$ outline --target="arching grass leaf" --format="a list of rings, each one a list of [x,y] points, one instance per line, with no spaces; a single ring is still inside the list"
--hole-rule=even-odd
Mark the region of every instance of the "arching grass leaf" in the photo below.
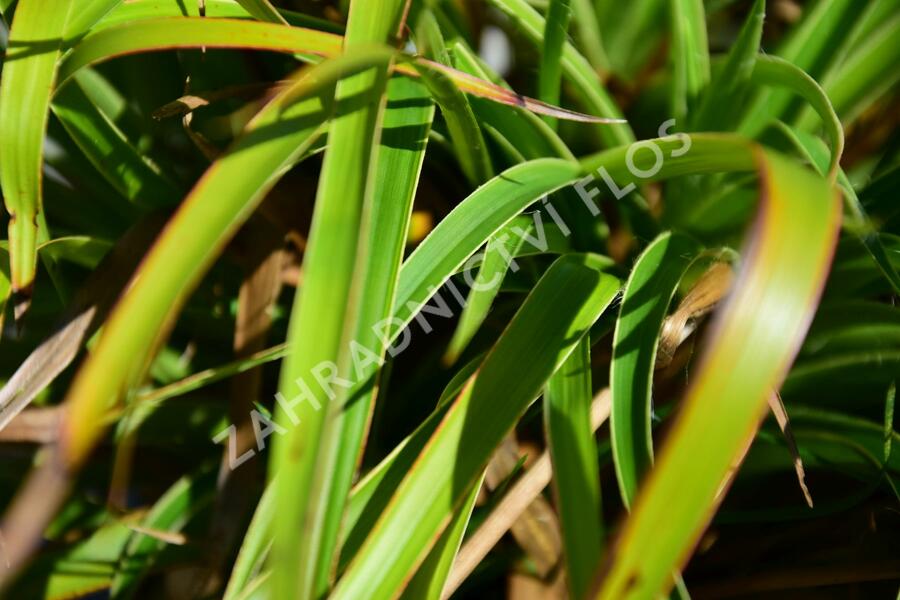
[[[659,337],[667,310],[682,278],[700,250],[698,243],[685,235],[666,233],[654,240],[644,251],[635,264],[625,286],[613,343],[613,356],[610,368],[610,385],[612,396],[610,427],[613,456],[620,492],[626,506],[630,507],[636,496],[639,482],[649,469],[653,459],[652,427],[652,383]]]
[[[673,584],[671,572],[682,565],[717,507],[733,461],[743,453],[757,428],[772,389],[779,386],[805,334],[826,277],[835,244],[840,215],[838,198],[825,181],[771,153],[757,154],[761,185],[761,211],[737,284],[715,320],[702,362],[692,378],[683,408],[621,532],[598,593],[599,598],[644,598],[667,590]],[[801,231],[792,226],[800,218],[806,225]]]
[[[49,112],[50,97],[57,74],[57,61],[62,43],[62,39],[72,0],[41,2],[34,0],[20,0],[17,5],[3,64],[3,76],[0,82],[0,151],[0,184],[9,216],[10,266],[12,287],[18,298],[17,314],[21,314],[27,307],[36,270],[39,219],[42,215],[42,182],[43,144]]]
[[[584,597],[591,583],[595,566],[600,559],[604,539],[599,476],[596,466],[598,462],[597,450],[591,419],[592,386],[589,339],[583,338],[557,372],[550,377],[544,392],[544,424],[554,472],[554,491],[562,528],[568,587],[572,598]]]

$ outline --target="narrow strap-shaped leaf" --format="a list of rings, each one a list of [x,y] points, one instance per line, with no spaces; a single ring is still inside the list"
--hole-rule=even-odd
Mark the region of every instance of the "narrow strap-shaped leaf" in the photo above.
[[[732,464],[748,445],[766,408],[769,393],[780,385],[805,334],[822,289],[836,241],[840,216],[840,202],[826,181],[768,151],[757,155],[761,184],[761,203],[758,221],[747,249],[742,270],[731,296],[715,318],[700,366],[694,373],[682,409],[620,535],[609,567],[601,573],[599,598],[647,598],[663,592],[672,586],[672,571],[683,564],[715,510]]]
[[[836,176],[844,145],[844,137],[842,125],[834,110],[828,97],[815,80],[810,77],[800,69],[784,59],[759,55],[753,70],[752,79],[757,82],[787,87],[807,101],[819,115],[823,122],[832,144],[831,159],[828,170],[828,177],[833,181]]]
[[[801,23],[778,49],[776,55],[792,63],[814,79],[819,79],[840,54],[841,40],[863,12],[860,5],[867,4],[867,0],[829,0],[816,3],[805,15]],[[792,99],[786,90],[762,90],[755,96],[741,122],[740,130],[753,137],[759,134],[771,119],[785,119],[791,106]]]
[[[351,353],[346,347],[358,327],[362,326],[369,289],[364,279],[376,256],[360,255],[359,237],[366,218],[377,219],[377,215],[362,213],[373,210],[374,166],[378,153],[391,59],[339,81],[335,88],[335,101],[347,107],[336,112],[329,126],[328,140],[317,188],[315,209],[303,262],[304,282],[294,300],[288,332],[289,353],[282,362],[278,392],[286,398],[297,398],[298,382],[312,382],[321,365],[330,365],[343,380],[352,374]],[[329,402],[335,392],[320,385],[309,395],[303,387],[295,409],[280,401],[275,420],[288,432],[274,441],[270,472],[276,475],[276,504],[279,520],[270,561],[276,598],[316,599],[326,593],[337,527],[327,525],[333,508],[321,500],[331,500],[329,489],[341,433],[339,414],[344,408],[344,400]],[[391,42],[403,25],[405,0],[352,0],[342,52],[347,55]],[[375,269],[370,285],[381,285],[381,278],[390,274],[392,263],[388,259],[386,272]],[[340,481],[337,489],[350,484]]]
[[[541,100],[550,104],[559,104],[560,98],[561,74],[561,60],[564,46],[568,38],[568,28],[572,10],[570,6],[570,0],[551,0],[544,26],[543,44],[541,54],[541,60],[538,75],[538,96]],[[548,118],[547,122],[555,128],[557,124],[555,120]]]
[[[362,264],[358,266],[363,298],[368,299],[360,305],[359,321],[351,336],[357,348],[364,348],[383,360],[386,348],[383,338],[374,326],[392,314],[394,297],[414,198],[424,158],[428,134],[434,114],[434,106],[422,82],[405,78],[394,78],[389,81],[380,147],[373,166],[374,187],[372,202],[363,215],[360,234]],[[378,361],[368,361],[363,365],[351,358],[355,387],[337,396],[332,403],[342,408],[332,416],[335,434],[328,442],[335,457],[334,466],[319,472],[319,497],[313,501],[321,504],[325,521],[318,583],[320,587],[329,584],[334,561],[330,558],[338,544],[339,530],[342,524],[353,478],[359,463],[377,391]]]
[[[593,0],[612,70],[621,77],[631,79],[655,49],[665,20],[666,10],[666,0],[632,0],[626,3],[622,3],[615,0]]]
[[[806,100],[820,116],[831,142],[831,161],[829,169],[829,177],[833,180],[840,162],[844,146],[844,136],[842,126],[827,96],[818,83],[796,66],[781,58],[761,54],[756,56],[750,76],[750,83],[786,88]],[[716,183],[716,179],[689,180],[674,182],[679,193],[669,198],[669,208],[674,220],[697,221],[698,215],[703,217],[703,205],[697,210],[696,195],[709,196]]]
[[[530,111],[519,108],[511,112],[496,103],[475,98],[471,101],[479,122],[489,126],[488,130],[493,138],[502,137],[499,143],[509,145],[512,151],[527,159],[554,157],[574,159],[572,152],[555,131],[542,119]],[[566,188],[557,193],[561,201],[555,205],[565,223],[567,232],[571,227],[571,240],[576,248],[598,247],[600,243],[596,225],[592,219],[587,219],[575,189]],[[453,48],[453,58],[460,69],[482,79],[503,83],[501,79],[486,66],[465,43],[458,39]]]
[[[89,35],[79,42],[66,55],[60,65],[59,81],[61,86],[79,69],[121,55],[180,48],[245,48],[334,58],[340,54],[343,38],[338,35],[314,29],[235,19],[220,19],[185,17],[159,17],[118,24]],[[606,116],[606,111],[598,112],[600,116],[588,115],[550,105],[516,93],[434,61],[406,56],[406,61],[412,64],[398,64],[395,70],[409,76],[419,76],[421,72],[446,76],[463,92],[492,100],[503,104],[521,107],[536,113],[588,123],[618,124],[625,122],[618,116]]]
[[[112,10],[105,15],[91,27],[91,34],[95,34],[104,29],[124,24],[164,17],[179,17],[200,16],[199,4],[186,4],[180,3],[176,0],[168,0],[161,2],[157,0],[130,0],[126,2],[121,2]],[[253,18],[247,10],[234,0],[204,0],[205,14],[206,18],[215,19],[225,18],[249,20]]]
[[[860,44],[848,57],[824,82],[823,86],[835,109],[846,122],[854,120],[868,107],[891,90],[900,78],[900,71],[894,67],[900,60],[900,50],[896,41],[900,33],[900,15],[895,14]],[[816,123],[815,114],[808,108],[801,116],[798,123],[802,128],[811,129]]]
[[[647,247],[634,265],[624,289],[622,303],[614,334],[613,355],[610,367],[610,384],[612,395],[612,405],[610,419],[610,433],[615,469],[621,496],[626,507],[630,507],[636,495],[638,482],[649,469],[653,459],[652,427],[652,382],[659,336],[670,303],[684,274],[699,251],[699,245],[689,237],[680,234],[664,233]]]
[[[416,71],[420,73],[425,69],[442,73],[447,76],[464,92],[511,106],[523,108],[535,113],[552,117],[586,123],[613,125],[627,124],[623,118],[616,116],[605,116],[604,111],[596,111],[596,114],[586,114],[555,106],[546,103],[511,91],[503,87],[460,71],[422,58],[413,61],[412,66],[398,65],[397,71],[412,76]]]
[[[879,460],[884,468],[892,472],[900,471],[900,462],[895,451],[887,455],[888,446],[893,446],[900,442],[900,434],[895,430],[887,431],[888,422],[893,415],[891,414],[895,391],[893,383],[888,385],[885,401],[885,422],[878,422],[843,413],[811,406],[797,406],[792,408],[792,419],[794,423],[806,427],[813,426],[827,430],[839,429],[859,446],[863,448],[876,457],[881,456],[883,461]]]
[[[445,529],[405,589],[401,599],[414,600],[441,600],[446,582],[460,547],[483,481],[483,477],[477,479],[460,506],[454,512],[449,525]]]
[[[253,579],[254,575],[262,569],[266,555],[272,545],[272,525],[275,520],[275,487],[271,482],[264,491],[256,507],[254,514],[245,534],[236,560],[233,567],[222,600],[236,600],[242,597],[243,593]]]
[[[576,90],[582,102],[589,112],[602,117],[621,118],[622,114],[602,85],[599,78],[587,60],[568,42],[564,46],[561,59],[564,76]],[[525,0],[490,0],[492,4],[516,22],[522,30],[534,43],[540,44],[546,28],[544,20]],[[609,146],[633,142],[635,137],[627,123],[600,128],[597,132],[601,139]]]
[[[120,2],[101,19],[90,28],[92,33],[110,27],[124,23],[160,17],[200,16],[199,4],[186,5],[178,0],[130,0],[126,2]],[[343,35],[344,25],[328,20],[289,10],[275,8],[284,21],[271,18],[262,20],[266,22],[281,23],[285,21],[292,26],[309,28]],[[230,18],[253,19],[252,15],[235,0],[203,0],[205,18]]]
[[[78,3],[77,10],[74,10],[67,21],[63,38],[63,43],[68,44],[74,39],[82,35],[119,6],[126,3],[122,0],[83,0]]]
[[[464,367],[447,387],[435,411],[396,447],[353,488],[347,512],[346,529],[343,536],[343,546],[339,570],[343,570],[355,556],[382,514],[389,504],[394,492],[407,473],[416,463],[417,458],[429,441],[444,417],[448,408],[469,382],[475,372],[481,365],[483,356]]]
[[[392,332],[392,336],[398,333],[418,311],[419,303],[424,303],[485,242],[526,207],[542,196],[574,181],[580,172],[578,163],[556,159],[538,159],[508,169],[480,187],[440,222],[404,263],[397,291],[397,307],[395,315],[400,318]]]
[[[422,559],[487,462],[493,450],[528,405],[533,401],[548,378],[565,360],[582,336],[618,293],[618,280],[597,271],[590,256],[570,255],[557,260],[541,279],[486,359],[473,384],[463,392],[447,413],[438,429],[396,492],[393,499],[334,590],[333,598],[391,598],[399,591],[408,575]],[[452,471],[438,467],[451,457],[455,457]],[[506,399],[501,405],[495,402],[499,394]]]
[[[480,98],[472,100],[472,106],[479,121],[490,125],[500,133],[526,158],[533,159],[544,157],[575,158],[572,153],[556,132],[551,129],[543,120],[530,111],[518,108],[512,111],[505,109],[494,102],[490,102]],[[497,76],[484,65],[475,52],[461,40],[455,40],[451,47],[452,58],[459,69],[481,79],[493,81],[497,81]]]
[[[850,28],[854,20],[862,16],[864,5],[871,4],[866,0],[859,1],[851,0],[829,0],[828,2],[818,3],[805,12],[801,22],[780,45],[777,51],[778,55],[799,65],[812,74],[820,75],[828,63],[837,59],[836,52],[840,47],[841,38]]]
[[[607,72],[610,68],[610,62],[603,44],[599,21],[592,0],[572,0],[572,10],[574,18],[575,35],[588,60],[593,67],[600,72]]]
[[[555,498],[561,522],[569,592],[571,598],[583,598],[591,583],[595,566],[599,562],[604,540],[597,449],[591,424],[592,387],[590,357],[590,339],[582,339],[561,368],[551,376],[544,392],[544,425],[553,466]]]
[[[236,19],[220,19],[189,17],[158,17],[119,24],[88,35],[77,43],[62,59],[59,69],[59,86],[63,85],[79,69],[117,56],[142,52],[181,48],[255,48],[290,53],[303,52],[324,56],[336,56],[340,54],[342,43],[341,36],[312,29]]]
[[[890,21],[900,6],[896,0],[887,0],[882,2],[870,2],[859,18],[850,34],[845,38],[845,48],[853,49],[858,47],[862,41],[868,39],[870,35],[882,25]]]
[[[51,108],[66,130],[91,162],[110,184],[126,199],[144,207],[172,206],[181,196],[174,184],[159,171],[158,167],[137,151],[117,126],[90,100],[77,76],[55,94]],[[110,162],[110,156],[116,157],[115,165]]]
[[[42,210],[43,142],[48,119],[50,98],[57,72],[57,61],[72,0],[19,0],[12,25],[7,51],[3,63],[3,76],[0,82],[0,139],[3,145],[0,160],[0,184],[9,216],[10,268],[13,291],[19,295],[20,302],[16,312],[21,312],[26,306],[35,275],[38,237],[38,220]]]
[[[900,276],[892,263],[878,231],[866,212],[853,187],[843,170],[839,169],[837,175],[837,181],[843,193],[846,206],[852,221],[843,225],[855,233],[895,292],[900,294]],[[802,131],[798,131],[780,122],[776,126],[788,140],[804,155],[820,174],[825,174],[829,166],[825,147],[821,140]]]
[[[698,97],[708,84],[710,76],[710,68],[706,29],[706,18],[702,0],[670,0],[669,7],[672,31],[672,47],[673,77],[671,103],[672,113],[676,120],[683,120],[695,104]]]
[[[513,259],[523,245],[529,230],[534,231],[533,222],[529,224],[527,219],[518,218],[498,232],[486,245],[481,262],[474,278],[457,326],[444,357],[446,364],[453,364],[474,336],[484,321],[493,302],[500,290],[500,286]],[[539,235],[544,236],[543,229]]]
[[[729,51],[722,69],[714,76],[702,99],[698,111],[691,115],[692,129],[699,131],[713,131],[731,128],[738,121],[739,113],[735,109],[739,104],[751,78],[759,51],[765,17],[765,0],[756,0],[736,40]]]
[[[251,15],[257,19],[267,22],[287,24],[287,21],[274,7],[269,0],[238,0],[238,3]]]
[[[444,72],[422,69],[419,73],[441,110],[458,160],[465,175],[471,184],[476,185],[488,180],[495,174],[481,129],[478,124],[467,97]],[[423,9],[418,15],[416,27],[423,53],[433,60],[446,66],[451,66],[450,59],[440,28],[434,15],[431,10]]]

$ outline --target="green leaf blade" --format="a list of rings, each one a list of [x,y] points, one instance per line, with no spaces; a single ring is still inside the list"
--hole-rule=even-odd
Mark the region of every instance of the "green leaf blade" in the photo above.
[[[573,350],[577,342],[618,293],[618,280],[596,270],[597,261],[590,256],[570,255],[558,260],[543,277],[485,361],[475,381],[452,406],[413,469],[398,489],[392,501],[334,591],[334,598],[356,598],[362,594],[372,598],[390,598],[396,593],[447,522],[446,518],[453,511],[485,465],[491,452],[528,404],[534,400],[544,383]],[[439,468],[454,456],[453,470]],[[500,406],[494,400],[499,393],[508,401]],[[552,314],[546,312],[549,306],[555,307]]]
[[[694,374],[683,409],[621,532],[616,558],[604,575],[598,598],[644,598],[657,594],[673,586],[672,571],[683,564],[721,498],[720,490],[728,478],[729,469],[748,444],[766,408],[768,395],[780,384],[804,336],[822,288],[836,240],[840,215],[838,199],[827,183],[774,154],[759,155],[763,191],[761,217],[736,287],[714,322],[711,339],[699,372]],[[801,231],[791,225],[801,219],[806,225]]]
[[[543,101],[552,104],[559,104],[561,79],[561,62],[563,49],[568,37],[568,28],[572,11],[569,0],[551,0],[546,19],[538,81],[539,98]],[[547,118],[548,123],[555,127],[557,121]]]
[[[610,386],[612,395],[610,430],[615,469],[621,495],[626,507],[630,507],[637,493],[638,483],[651,466],[653,458],[651,427],[652,381],[659,335],[668,307],[681,279],[699,250],[698,244],[689,237],[679,234],[665,233],[648,246],[634,265],[624,290],[622,303],[613,341],[613,356],[610,367]]]
[[[340,80],[335,89],[336,113],[329,126],[329,137],[318,185],[313,220],[303,263],[305,285],[295,298],[287,337],[293,350],[284,358],[278,390],[287,398],[295,398],[298,381],[314,382],[313,375],[324,364],[345,376],[350,373],[349,355],[343,353],[342,342],[349,342],[355,327],[360,324],[361,274],[356,264],[363,210],[372,202],[373,184],[371,167],[376,159],[384,109],[389,59],[363,72]],[[275,537],[271,559],[276,597],[317,598],[327,591],[327,575],[334,549],[327,521],[330,510],[314,493],[327,488],[335,458],[335,441],[340,435],[339,422],[329,416],[343,409],[341,402],[329,402],[334,392],[319,386],[294,414],[280,402],[275,421],[288,429],[274,444],[270,472],[280,474],[276,480],[276,504],[281,521]],[[405,2],[398,0],[365,3],[355,0],[351,7],[342,53],[364,52],[373,45],[392,41],[402,24]],[[295,427],[302,420],[303,428]]]
[[[42,210],[42,187],[43,143],[49,112],[50,96],[57,73],[57,61],[62,43],[62,38],[72,0],[51,0],[44,2],[21,0],[16,10],[0,82],[0,139],[2,143],[2,157],[0,161],[0,181],[7,210],[10,215],[9,232],[12,287],[16,292],[27,296],[35,278],[38,238],[38,220]]]
[[[595,567],[600,559],[604,540],[597,452],[591,421],[592,390],[590,356],[590,339],[584,338],[578,345],[560,369],[549,378],[544,394],[544,422],[553,468],[553,483],[561,523],[570,596],[574,598],[584,598],[591,584]]]

